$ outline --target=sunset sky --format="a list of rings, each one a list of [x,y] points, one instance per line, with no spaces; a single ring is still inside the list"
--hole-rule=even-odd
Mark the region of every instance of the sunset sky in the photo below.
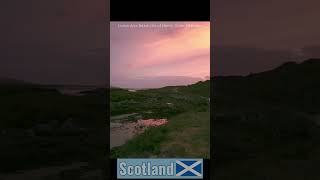
[[[0,77],[6,77],[44,84],[93,84],[104,85],[109,83],[109,73],[106,68],[109,64],[109,39],[109,30],[112,31],[112,56],[111,63],[113,67],[121,66],[122,60],[115,57],[129,55],[128,52],[116,55],[120,48],[128,50],[136,43],[135,49],[142,49],[137,45],[147,41],[159,40],[160,34],[163,39],[170,37],[175,30],[143,32],[124,30],[120,31],[109,27],[109,3],[104,0],[91,1],[85,0],[79,0],[75,3],[63,0],[48,1],[30,0],[26,1],[16,0],[1,1],[2,13],[0,17],[2,24],[0,31]],[[214,28],[211,28],[212,52],[212,72],[214,76],[225,75],[246,75],[251,73],[260,72],[272,69],[289,60],[303,61],[310,57],[320,58],[320,25],[319,21],[320,13],[319,9],[320,1],[316,0],[303,1],[299,0],[286,0],[278,1],[262,0],[258,1],[252,0],[216,0],[211,3],[211,18]],[[165,71],[153,71],[154,74],[169,71],[178,72],[184,69],[181,64],[181,68],[172,68]],[[128,74],[135,74],[128,68],[121,68]],[[112,70],[112,77],[123,75]],[[154,51],[143,51],[147,57]],[[192,51],[188,51],[179,56],[188,56]],[[135,50],[131,48],[131,54],[136,54]],[[138,58],[132,56],[132,62]],[[140,36],[133,36],[134,32]],[[201,71],[194,71],[194,73],[201,73]],[[302,53],[303,57],[298,59]],[[189,76],[189,72],[184,76]]]
[[[210,22],[120,22],[111,22],[110,39],[110,75],[111,85],[115,86],[137,88],[147,88],[160,87],[170,85],[177,85],[188,84],[207,79],[210,75]]]

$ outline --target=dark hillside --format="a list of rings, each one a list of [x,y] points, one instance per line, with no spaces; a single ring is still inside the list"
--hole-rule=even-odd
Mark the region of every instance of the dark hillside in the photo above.
[[[320,128],[319,124],[320,120],[320,59],[310,59],[301,63],[288,62],[273,70],[246,76],[224,77],[217,77],[213,78],[213,84],[214,92],[213,96],[214,134],[214,158],[216,170],[215,177],[221,179],[263,179],[265,178],[278,180],[291,179],[313,179],[310,177],[319,177],[320,174],[313,170],[313,164],[320,161]],[[298,168],[303,166],[306,169],[310,169],[310,173],[300,174]],[[291,169],[290,173],[287,169]]]

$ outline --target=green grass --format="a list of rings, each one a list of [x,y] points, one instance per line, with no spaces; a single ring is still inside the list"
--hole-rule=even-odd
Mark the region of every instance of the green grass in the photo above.
[[[111,151],[111,157],[116,158],[123,157],[121,158],[130,157],[189,157],[210,158],[210,115],[209,110],[205,112],[188,112],[180,114],[170,119],[168,124],[154,128],[150,128],[143,133],[139,135],[132,139],[124,145],[120,147],[113,148]]]
[[[200,82],[193,85],[187,86],[181,86],[167,87],[156,89],[140,90],[136,92],[130,92],[126,90],[122,89],[111,89],[110,94],[110,110],[111,116],[116,116],[124,114],[137,113],[141,114],[144,118],[168,118],[176,115],[190,110],[200,106],[207,105],[210,92],[210,81]],[[172,103],[172,106],[168,106],[167,102],[168,103]],[[145,112],[147,111],[152,111],[151,114]]]
[[[204,112],[190,112],[179,115],[171,119],[171,124],[168,125],[169,131],[168,137],[165,141],[161,143],[161,152],[160,156],[165,157],[189,157],[210,158],[210,111]]]
[[[149,129],[135,137],[120,147],[116,147],[111,150],[111,157],[176,157],[190,157],[209,158],[210,150],[210,120],[209,103],[208,99],[210,96],[210,80],[203,82],[199,82],[195,84],[187,86],[175,86],[156,89],[140,90],[136,92],[131,92],[121,89],[111,89],[110,96],[111,116],[116,117],[132,113],[138,113],[144,118],[167,118],[169,123],[159,127]],[[153,113],[145,113],[149,111]],[[169,106],[167,103],[171,103]]]

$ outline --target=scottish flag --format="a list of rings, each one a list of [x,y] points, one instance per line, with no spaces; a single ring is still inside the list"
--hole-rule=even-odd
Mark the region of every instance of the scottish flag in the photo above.
[[[176,160],[176,176],[185,177],[202,177],[203,168],[203,164],[202,160]]]
[[[203,160],[201,159],[154,159],[149,158],[145,159],[117,159],[117,178],[120,179],[203,179]]]

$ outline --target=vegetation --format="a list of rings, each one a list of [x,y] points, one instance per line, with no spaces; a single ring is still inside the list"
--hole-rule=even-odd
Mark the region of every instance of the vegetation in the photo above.
[[[320,60],[313,59],[300,63],[286,63],[279,67],[273,70],[247,76],[229,77],[217,77],[213,79],[214,125],[214,155],[213,160],[215,163],[216,172],[213,178],[222,179],[271,179],[276,180],[291,179],[314,179],[314,177],[320,177],[318,171],[314,169],[314,164],[320,160],[319,152],[320,146],[319,142],[320,136],[319,116],[320,112],[320,83],[319,78]],[[309,173],[300,173],[302,168]]]
[[[0,106],[1,110],[0,119],[0,128],[28,128],[34,126],[35,124],[46,123],[50,121],[55,120],[62,122],[69,118],[73,118],[80,123],[85,123],[89,119],[92,121],[99,121],[105,117],[105,113],[106,103],[104,102],[106,95],[69,96],[64,95],[53,89],[51,90],[38,87],[10,86],[2,86],[0,89],[0,99],[1,97]]]
[[[187,86],[180,86],[166,87],[158,89],[140,90],[133,92],[128,91],[124,89],[112,89],[110,93],[111,101],[111,110],[112,120],[122,114],[127,114],[136,113],[142,115],[143,118],[165,118],[169,119],[169,123],[159,127],[148,129],[143,133],[135,137],[124,145],[120,147],[113,148],[110,155],[115,158],[118,157],[190,157],[210,158],[210,114],[209,109],[210,85],[210,81],[206,81]]]
[[[119,157],[173,157],[187,157],[210,158],[210,114],[207,108],[206,112],[196,112],[192,111],[185,113],[180,114],[170,119],[168,124],[154,128],[147,129],[144,133],[134,138],[124,145],[120,147],[113,148],[110,155],[114,158]]]
[[[105,119],[106,119],[106,93],[98,93],[81,96],[70,96],[64,95],[53,89],[48,89],[35,85],[0,85],[0,107],[1,111],[0,116],[0,145],[1,153],[0,157],[1,167],[0,172],[8,172],[23,169],[30,169],[54,165],[62,165],[77,161],[91,162],[100,162],[105,152],[105,132],[107,131]]]

